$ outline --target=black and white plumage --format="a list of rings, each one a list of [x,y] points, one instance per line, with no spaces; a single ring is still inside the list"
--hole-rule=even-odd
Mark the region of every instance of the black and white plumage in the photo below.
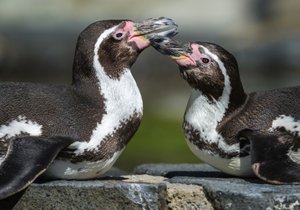
[[[139,23],[128,20],[111,20],[95,22],[86,28],[79,36],[75,53],[73,69],[73,80],[72,85],[50,85],[8,82],[0,83],[0,185],[0,200],[9,196],[25,188],[41,174],[50,177],[65,179],[87,179],[94,178],[108,170],[114,163],[138,128],[143,114],[143,103],[139,90],[131,73],[130,68],[137,58],[141,51],[150,45],[149,39],[158,36],[172,36],[176,34],[177,26],[171,19],[165,18],[149,19]]]
[[[186,139],[190,148],[200,159],[229,174],[240,176],[250,176],[254,174],[262,179],[271,183],[300,183],[300,175],[300,86],[245,94],[239,75],[238,65],[234,56],[224,49],[216,44],[203,42],[190,42],[183,45],[173,40],[163,37],[152,40],[152,45],[159,51],[170,56],[178,65],[182,76],[189,84],[193,90],[186,109],[184,119],[184,130]]]

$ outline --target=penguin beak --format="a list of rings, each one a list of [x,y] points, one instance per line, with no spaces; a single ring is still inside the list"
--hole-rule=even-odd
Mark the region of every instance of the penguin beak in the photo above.
[[[145,20],[141,22],[134,23],[133,27],[129,34],[128,41],[129,42],[135,42],[139,49],[143,49],[149,46],[150,45],[150,41],[151,39],[155,39],[158,37],[172,37],[176,35],[177,33],[177,27],[178,27],[175,22],[171,19],[169,18],[162,17],[158,18],[152,18]]]
[[[150,39],[151,43],[152,46],[158,51],[163,54],[168,56],[173,60],[180,66],[197,66],[196,61],[192,58],[191,53],[192,55],[192,49],[190,45],[191,44],[184,44],[186,45],[181,44],[175,40],[168,37],[159,36],[153,37],[155,38]]]

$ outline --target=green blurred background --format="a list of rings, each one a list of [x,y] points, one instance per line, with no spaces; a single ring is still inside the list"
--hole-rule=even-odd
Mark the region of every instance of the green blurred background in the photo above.
[[[0,0],[0,79],[5,80],[67,84],[71,82],[72,64],[75,45],[78,34],[88,25],[96,20],[107,19],[130,19],[138,21],[151,17],[166,16],[174,19],[179,26],[179,34],[177,38],[184,41],[191,40],[202,40],[218,43],[233,53],[238,59],[243,83],[247,92],[300,84],[300,2],[293,0],[284,1],[278,0],[250,0],[246,1],[234,0],[221,1],[215,0],[208,1],[200,0],[174,1],[169,0],[135,1],[131,0],[127,1],[118,0],[114,1],[78,0]],[[140,128],[116,164],[120,168],[130,171],[137,165],[143,163],[161,162],[168,163],[190,163],[199,162],[189,150],[184,140],[181,127],[183,114],[190,91],[189,87],[179,76],[176,65],[168,59],[150,48],[143,52],[132,69],[143,96],[145,114]]]

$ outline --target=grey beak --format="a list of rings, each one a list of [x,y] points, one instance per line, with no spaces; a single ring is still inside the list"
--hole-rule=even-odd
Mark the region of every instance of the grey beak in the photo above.
[[[156,36],[150,39],[150,41],[152,46],[161,53],[172,57],[179,57],[187,54],[189,51],[188,47],[181,44],[175,40],[168,37],[162,36]]]
[[[177,25],[172,19],[163,17],[159,17],[161,18],[153,18],[147,19],[139,23],[135,23],[136,31],[139,35],[144,35],[148,40],[153,39],[158,36],[165,37],[172,37],[176,35],[177,33]]]

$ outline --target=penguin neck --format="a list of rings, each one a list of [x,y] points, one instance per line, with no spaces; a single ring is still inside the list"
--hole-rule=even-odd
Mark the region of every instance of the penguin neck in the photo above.
[[[210,94],[209,91],[202,91],[201,89],[195,88],[193,89],[189,104],[194,103],[191,101],[205,101],[206,106],[202,109],[214,109],[218,112],[211,113],[218,115],[219,117],[216,116],[214,117],[218,122],[224,117],[231,114],[237,110],[245,104],[247,98],[247,94],[244,91],[240,78],[238,70],[236,69],[232,72],[231,66],[227,65],[220,60],[217,60],[215,57],[219,65],[224,78],[224,82],[223,89],[219,92],[222,94],[217,97],[213,97],[214,94]],[[221,118],[220,116],[224,116]]]
[[[100,84],[107,78],[99,74],[99,71],[103,71],[104,68],[102,66],[99,70],[95,63],[99,62],[99,58],[98,52],[103,41],[116,27],[114,27],[104,31],[95,41],[96,42],[86,40],[85,38],[80,36],[78,40],[75,52],[73,67],[73,77],[72,84],[76,92],[84,96],[96,97],[101,94]]]
[[[243,87],[240,80],[236,81],[230,80],[229,76],[225,75],[225,84],[221,96],[217,98],[211,98],[211,95],[208,95],[198,89],[192,89],[192,93],[187,106],[187,111],[190,107],[195,106],[195,109],[200,109],[202,113],[201,116],[206,116],[203,120],[207,119],[206,115],[210,115],[209,119],[214,119],[218,124],[225,117],[233,113],[243,107],[247,99],[247,95],[244,91]]]
[[[247,99],[247,95],[245,92],[241,82],[240,77],[238,72],[236,72],[236,75],[232,76],[230,76],[231,90],[229,98],[229,103],[226,115],[228,115],[235,111],[244,105]]]
[[[72,85],[76,93],[77,93],[82,96],[92,98],[97,98],[101,95],[99,87],[99,83],[101,83],[102,78],[97,78],[96,73],[96,71],[93,65],[93,57],[85,55],[88,53],[83,49],[77,47],[75,53],[73,67],[73,72]]]

